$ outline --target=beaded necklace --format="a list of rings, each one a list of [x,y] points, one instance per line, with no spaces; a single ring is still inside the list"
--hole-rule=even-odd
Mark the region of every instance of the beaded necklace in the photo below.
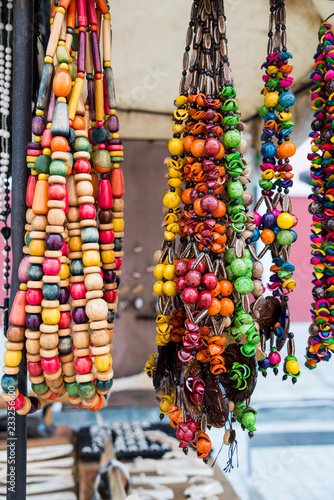
[[[124,184],[120,163],[123,159],[122,143],[119,138],[111,64],[111,28],[109,8],[105,1],[81,0],[63,0],[53,3],[51,14],[51,32],[46,52],[35,114],[32,125],[33,141],[28,144],[27,164],[31,171],[27,189],[27,215],[25,256],[19,270],[21,284],[12,308],[7,336],[4,373],[2,380],[3,395],[9,405],[21,414],[33,413],[44,405],[46,399],[51,400],[66,392],[69,401],[77,407],[95,411],[102,408],[112,384],[113,373],[110,353],[122,261],[123,207]],[[23,397],[17,390],[17,378],[24,338],[27,352],[29,379],[37,397]],[[103,72],[99,48],[100,24],[103,16]],[[87,75],[88,98],[85,106],[82,96],[86,71]],[[15,386],[15,402],[7,393]],[[113,247],[117,238],[117,252]]]

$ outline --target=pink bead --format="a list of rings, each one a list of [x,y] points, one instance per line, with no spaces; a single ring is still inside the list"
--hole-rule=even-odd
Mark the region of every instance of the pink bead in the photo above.
[[[115,270],[119,270],[122,266],[122,258],[115,258],[114,262],[115,264]]]
[[[27,151],[27,155],[32,156],[38,157],[39,156],[43,154],[43,151],[41,150],[28,149]]]
[[[111,209],[113,205],[113,198],[110,181],[107,179],[100,179],[98,186],[98,190],[97,203],[99,208],[104,210]]]
[[[253,212],[254,216],[254,224],[258,227],[261,223],[262,216],[257,212]]]
[[[109,151],[122,151],[123,149],[123,145],[109,145],[108,148]]]
[[[281,212],[279,210],[275,209],[273,209],[272,212],[275,216],[277,218],[280,214]]]
[[[43,270],[44,274],[51,275],[57,275],[60,271],[61,267],[61,263],[59,259],[57,258],[46,258],[43,263]]]
[[[270,352],[268,356],[269,359],[272,366],[279,364],[281,361],[281,357],[279,353],[277,352]]]
[[[60,362],[57,356],[55,356],[51,358],[41,358],[41,366],[43,370],[44,371],[49,374],[51,374],[55,373],[59,370],[60,366]]]
[[[41,144],[43,148],[50,148],[52,138],[51,129],[45,129],[43,132],[42,137]]]
[[[67,186],[66,184],[64,185],[66,193],[65,196],[65,204],[64,213],[67,215],[69,209],[69,205],[68,192]]]
[[[10,400],[11,401],[6,402],[7,407],[11,409],[20,410],[23,406],[25,401],[24,397],[20,392],[17,397],[14,401]]]
[[[84,299],[85,298],[86,290],[84,283],[73,283],[70,288],[71,297],[76,300]]]
[[[95,219],[96,215],[96,210],[94,205],[90,204],[84,204],[80,206],[79,211],[79,215],[81,220],[84,219]]]
[[[28,275],[28,271],[30,266],[29,260],[29,256],[27,255],[23,257],[23,258],[21,261],[18,272],[19,279],[21,283],[27,283],[29,279]]]
[[[104,244],[108,244],[113,243],[114,239],[114,232],[111,230],[105,230],[101,231],[100,230],[99,238],[101,243]]]
[[[43,299],[43,294],[41,289],[29,289],[28,288],[26,297],[27,299],[27,303],[30,305],[40,305]]]

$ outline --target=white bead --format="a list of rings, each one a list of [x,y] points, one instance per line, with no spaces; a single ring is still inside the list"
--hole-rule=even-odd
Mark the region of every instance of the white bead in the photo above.
[[[7,54],[11,54],[12,52],[12,48],[11,47],[7,47],[6,46],[5,51]]]
[[[5,28],[7,32],[11,32],[13,30],[13,26],[12,25],[8,23],[9,24],[6,24]]]

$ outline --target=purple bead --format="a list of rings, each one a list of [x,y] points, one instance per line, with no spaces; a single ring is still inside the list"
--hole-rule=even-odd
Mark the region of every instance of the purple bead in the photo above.
[[[271,365],[269,360],[267,356],[266,358],[265,358],[258,363],[259,367],[263,369],[268,369],[270,366]]]
[[[276,223],[276,216],[271,212],[269,212],[265,214],[262,216],[261,224],[262,223],[264,227],[269,228],[273,227]]]
[[[88,80],[87,83],[88,96],[89,104],[89,108],[90,116],[92,121],[95,121],[95,116],[96,118],[95,111],[95,91],[94,80]]]
[[[117,116],[115,115],[111,115],[108,117],[107,124],[109,132],[113,133],[118,132],[119,128],[119,121]]]
[[[87,316],[85,312],[85,307],[77,307],[73,309],[72,313],[72,317],[73,321],[77,324],[82,324],[87,323],[89,322],[89,318]]]
[[[62,287],[60,290],[59,298],[58,299],[60,304],[65,304],[68,302],[70,295],[70,291],[68,287]]]
[[[29,260],[29,256],[27,255],[25,256],[24,256],[19,266],[18,275],[19,279],[21,283],[27,283],[29,279],[28,272],[30,265]]]
[[[30,142],[28,142],[27,145],[27,149],[41,150],[43,149],[40,143]]]
[[[110,270],[103,270],[104,281],[107,283],[111,283],[115,282],[116,278],[116,273],[114,271]]]
[[[26,327],[33,331],[38,331],[40,326],[43,322],[42,319],[41,314],[37,313],[36,314],[32,313],[28,313],[26,317]]]
[[[108,141],[108,145],[122,145],[122,140],[120,139],[109,139]]]
[[[32,414],[39,410],[39,403],[40,405],[38,398],[33,396],[30,396],[29,398],[31,403],[31,407],[28,413],[28,414]]]
[[[95,73],[102,73],[102,69],[100,55],[99,46],[98,35],[96,31],[92,31],[90,34],[92,51],[93,60],[94,68]]]
[[[63,236],[60,234],[55,233],[51,233],[46,236],[45,242],[47,250],[60,250],[63,246]]]
[[[47,121],[49,123],[53,122],[52,121],[55,108],[57,100],[57,98],[53,90],[51,92],[49,104],[48,108]]]
[[[42,116],[34,116],[32,120],[32,133],[35,135],[42,136],[44,129],[45,131],[46,123],[45,118]]]
[[[121,280],[120,276],[117,276],[116,279],[116,281],[115,281],[118,289],[120,286]]]
[[[78,48],[77,67],[77,71],[80,72],[85,73],[86,59],[86,32],[84,31],[79,31],[78,44]]]

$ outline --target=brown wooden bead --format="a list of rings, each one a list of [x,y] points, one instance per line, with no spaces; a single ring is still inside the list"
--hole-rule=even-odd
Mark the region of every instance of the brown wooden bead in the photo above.
[[[44,231],[31,231],[30,235],[29,235],[31,239],[38,239],[40,240],[45,239],[46,235],[46,232]]]
[[[112,217],[113,219],[112,212],[109,210],[100,210],[98,214],[98,219],[101,224],[108,224],[112,222]]]
[[[60,304],[59,307],[59,311],[62,312],[66,311],[70,311],[71,307],[70,304]]]
[[[59,359],[61,363],[67,363],[73,361],[74,357],[74,356],[73,352],[71,352],[67,354],[61,354],[59,355]]]
[[[85,276],[86,275],[94,273],[98,273],[99,275],[100,271],[100,267],[96,266],[87,266],[89,267],[85,267],[84,272]]]
[[[80,227],[96,227],[97,225],[97,224],[96,220],[90,219],[85,219],[80,221]]]
[[[82,401],[81,397],[79,396],[69,396],[68,394],[68,398],[69,402],[73,404],[74,405],[80,404]],[[66,382],[68,382],[67,379]],[[73,380],[70,381],[73,382]]]
[[[105,320],[101,320],[103,321],[91,321],[90,326],[91,329],[93,330],[97,330],[106,329],[108,325],[107,321]]]
[[[39,331],[34,331],[27,329],[25,333],[25,337],[28,339],[33,339],[31,340],[39,339],[41,334],[41,332]]]
[[[44,382],[44,375],[36,376],[29,375],[29,381],[33,384],[38,384]]]
[[[51,396],[52,392],[49,388],[44,394],[40,394],[39,397],[39,398],[44,399],[46,399]]]
[[[62,253],[63,252],[54,250],[55,251],[50,250],[46,250],[44,253],[44,256],[50,258],[56,258],[61,259],[62,257]]]
[[[57,326],[59,325],[49,325],[44,323],[40,325],[40,331],[44,333],[54,333],[58,332],[59,327]]]
[[[19,371],[19,367],[9,367],[5,365],[2,367],[2,371],[4,374],[11,375],[16,375]]]
[[[99,401],[99,395],[95,393],[95,394],[92,398],[88,400],[84,400],[83,398],[82,402],[83,406],[88,407],[86,408],[91,408],[95,406],[96,406]]]
[[[48,179],[49,184],[58,184],[65,185],[66,183],[66,178],[62,176],[58,175],[51,175]]]
[[[24,340],[25,336],[25,331],[23,327],[15,326],[13,325],[9,327],[7,331],[7,339],[12,342],[21,342]]]
[[[82,276],[71,276],[69,281],[71,282],[69,283],[75,283],[82,282],[84,281],[84,277]]]
[[[76,185],[76,192],[78,197],[87,196],[92,196],[93,192],[93,187],[90,181],[78,181]]]
[[[99,227],[100,230],[112,230],[113,228],[113,224],[109,223],[107,224],[100,224]]]
[[[66,386],[65,385],[64,380],[61,385],[58,387],[52,387],[52,391],[59,394],[61,393],[65,393]]]
[[[47,381],[47,385],[51,388],[59,388],[63,383],[63,377],[62,375],[57,378],[53,380],[49,380]]]
[[[82,257],[83,252],[70,252],[68,256],[70,260],[81,259]],[[79,230],[80,235],[81,234],[81,230]]]
[[[72,305],[73,309],[75,307],[85,307],[87,303],[87,300],[85,299],[79,299],[77,300],[72,300]]]
[[[113,212],[119,212],[123,211],[124,207],[124,200],[121,198],[114,198],[113,202],[113,206],[112,208]]]
[[[29,263],[32,264],[43,264],[44,260],[44,257],[36,256],[30,256],[29,259]],[[29,289],[29,283],[37,283],[33,281],[28,281],[27,285]],[[34,287],[33,285],[30,287]]]
[[[90,374],[77,374],[76,376],[76,380],[79,384],[80,383],[90,382],[94,380],[94,374],[92,373],[88,373]]]
[[[27,286],[29,288],[35,288],[42,289],[43,287],[43,282],[41,281],[28,281]],[[30,259],[29,260],[30,262]]]
[[[80,221],[79,210],[80,209],[76,206],[71,206],[68,211],[67,216],[68,221],[73,222]]]
[[[94,354],[96,356],[100,355],[107,354],[110,352],[110,346],[108,342],[105,346],[96,346],[92,347],[92,354]]]
[[[74,375],[70,376],[66,376],[64,377],[64,381],[67,383],[71,383],[76,381],[76,376]]]
[[[113,290],[117,288],[117,283],[106,283],[104,286],[105,289],[108,290]]]
[[[42,300],[42,302],[41,304],[43,308],[58,308],[59,304],[59,301],[57,300]]]
[[[59,378],[62,374],[62,370],[60,367],[57,372],[50,374],[45,373],[47,372],[43,372],[45,379],[50,380],[55,380]]]
[[[62,226],[66,220],[66,216],[63,210],[61,209],[53,208],[48,211],[47,219],[49,224],[51,225]]]
[[[95,199],[94,196],[82,196],[78,198],[78,201],[79,205],[86,204],[93,204],[95,203]]]
[[[97,379],[98,379],[102,381],[106,381],[111,379],[112,377],[113,379],[114,372],[112,368],[105,372],[101,372],[97,371],[96,374]]]
[[[90,348],[88,347],[86,348],[75,349],[73,352],[74,356],[75,357],[83,357],[90,356]]]
[[[37,354],[31,354],[27,352],[26,357],[28,361],[35,362],[39,362],[41,359],[41,357],[39,353]]]
[[[4,345],[6,349],[14,351],[21,351],[23,348],[24,347],[24,343],[22,342],[16,342],[6,341]]]
[[[87,330],[88,331],[90,327],[89,323],[85,323],[87,324],[73,324],[72,329],[74,332],[83,331]]]
[[[39,340],[26,339],[26,348],[28,353],[33,354],[39,354],[40,345]]]
[[[60,279],[60,276],[56,275],[44,275],[42,279],[44,283],[59,283]]]
[[[10,394],[3,391],[2,392],[2,399],[6,402],[12,401],[17,398],[17,397],[19,393],[19,389],[17,387],[14,392],[14,394],[12,393]]]
[[[51,349],[46,349],[40,348],[40,355],[45,358],[53,358],[53,357],[58,355],[58,348],[56,347]]]
[[[35,215],[32,209],[30,208],[28,208],[26,212],[26,219],[27,223],[31,224],[33,219],[34,219]]]
[[[93,290],[91,291],[87,291],[86,294],[86,299],[89,300],[95,299],[98,298],[102,298],[103,296],[103,290]]]
[[[59,337],[63,337],[71,335],[71,328],[66,328],[68,329],[59,329],[58,332]]]
[[[40,339],[40,344],[43,349],[54,349],[58,344],[59,338],[58,334],[54,333],[52,334],[41,334]]]
[[[45,231],[46,226],[47,224],[47,220],[45,216],[43,215],[36,215],[31,222],[31,224],[33,231]]]
[[[24,400],[24,404],[20,410],[16,410],[16,413],[19,415],[27,415],[29,412],[31,408],[31,400],[27,397],[25,397]]]
[[[62,364],[62,368],[64,376],[68,377],[69,376],[74,376],[76,373],[75,364],[72,360],[71,362],[65,363]]]
[[[75,332],[73,336],[73,340],[74,344],[77,349],[88,348],[90,344],[90,336],[88,332],[89,331],[82,331],[80,332]]]
[[[92,331],[90,337],[91,341],[94,346],[102,346],[106,345],[109,341],[109,334],[107,330],[106,329],[102,329],[100,330],[96,330]]]
[[[100,247],[99,243],[86,243],[82,245],[82,251],[84,252],[90,250],[99,250],[100,248]]]
[[[46,228],[46,232],[49,233],[53,233],[62,234],[63,232],[63,228],[62,226],[54,225],[47,225]]]
[[[85,311],[86,311],[86,314],[91,321],[99,321],[103,320],[107,318],[108,311],[108,307],[106,302],[105,301],[105,300],[98,298],[100,299],[95,299],[91,300],[87,303]]]

